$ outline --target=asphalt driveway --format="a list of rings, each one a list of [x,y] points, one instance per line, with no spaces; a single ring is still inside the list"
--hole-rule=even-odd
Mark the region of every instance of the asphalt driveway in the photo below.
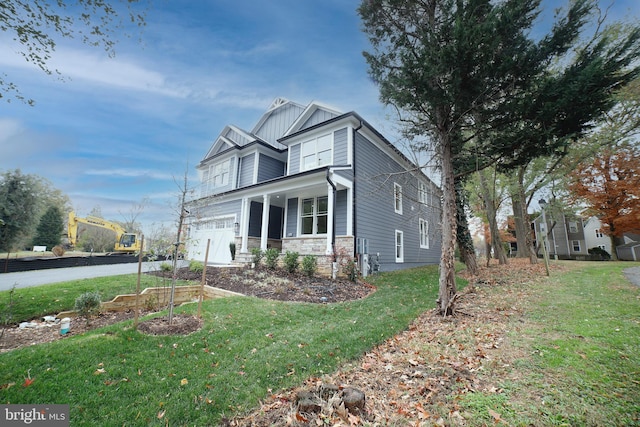
[[[71,267],[11,273],[4,273],[0,274],[0,291],[5,290],[9,290],[15,285],[16,288],[22,288],[62,282],[72,280],[76,280],[116,275],[131,274],[137,273],[138,269],[138,263],[124,263],[120,264],[89,266]],[[157,261],[155,262],[143,262],[141,271],[144,273],[151,271],[158,270],[162,262]],[[181,263],[186,263],[186,261],[178,261]]]

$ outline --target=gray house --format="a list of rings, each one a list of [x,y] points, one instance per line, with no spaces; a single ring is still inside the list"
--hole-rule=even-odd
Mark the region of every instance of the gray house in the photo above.
[[[280,98],[275,100],[250,132],[230,125],[223,129],[197,167],[200,179],[200,191],[189,207],[190,214],[186,226],[188,258],[204,261],[207,241],[211,241],[208,260],[214,263],[231,263],[230,242],[236,243],[236,261],[249,262],[252,248],[276,248],[283,253],[288,251],[317,256],[319,268],[327,274],[333,261],[346,257],[356,257],[365,273],[377,269],[389,271],[439,262],[441,239],[439,227],[441,214],[441,190],[375,129],[355,112],[343,113],[317,102],[303,105]]]
[[[545,225],[541,216],[535,218],[533,222],[536,239],[537,242],[542,242],[543,233],[547,232],[547,252],[551,258],[560,259],[587,259],[589,256],[587,244],[585,237],[585,225],[583,219],[577,216],[554,212],[548,212],[546,216],[547,224]],[[542,246],[540,243],[539,248],[538,255],[542,257]]]

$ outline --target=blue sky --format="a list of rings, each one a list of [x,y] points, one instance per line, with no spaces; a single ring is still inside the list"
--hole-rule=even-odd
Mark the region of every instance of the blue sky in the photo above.
[[[50,64],[61,72],[63,79],[48,75],[24,61],[6,35],[0,34],[0,70],[19,86],[24,95],[35,99],[36,105],[32,107],[14,100],[10,104],[0,100],[0,171],[16,169],[42,176],[70,197],[75,210],[81,217],[98,205],[106,219],[119,220],[146,197],[150,201],[139,218],[147,231],[161,223],[169,224],[176,220],[175,207],[180,191],[177,184],[188,169],[190,185],[197,185],[196,166],[225,125],[232,123],[249,131],[275,98],[282,97],[305,104],[315,99],[345,112],[355,110],[394,143],[395,126],[378,100],[378,90],[368,77],[366,64],[361,53],[369,47],[356,11],[358,2],[345,0],[276,0],[238,0],[182,1],[154,0],[146,14],[146,27],[132,37],[119,37],[114,58],[109,58],[102,50],[84,45],[77,41],[60,40]],[[616,0],[611,17],[640,16],[640,0]],[[552,9],[548,7],[543,16],[552,16]]]

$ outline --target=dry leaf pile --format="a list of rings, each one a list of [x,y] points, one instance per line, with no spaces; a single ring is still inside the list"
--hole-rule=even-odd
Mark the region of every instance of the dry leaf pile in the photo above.
[[[301,387],[272,395],[253,413],[224,422],[230,426],[301,426],[316,425],[349,426],[368,425],[375,426],[398,425],[426,426],[437,425],[465,425],[467,415],[458,403],[462,395],[480,391],[490,394],[503,392],[498,384],[519,373],[512,369],[513,361],[524,356],[520,350],[509,345],[509,333],[516,332],[521,327],[525,306],[530,295],[529,288],[546,275],[542,264],[530,265],[527,260],[511,260],[508,266],[493,265],[483,268],[478,276],[469,279],[470,286],[460,292],[457,316],[444,318],[431,311],[425,312],[405,331],[379,345],[356,362],[345,366],[338,373],[321,378],[310,378]],[[322,390],[325,384],[338,384],[341,389],[354,388],[362,391],[366,397],[364,412],[353,413],[340,406],[339,401],[327,401],[315,412],[304,411],[299,407],[297,396],[307,390]],[[489,413],[496,423],[501,423],[501,415],[489,408]]]

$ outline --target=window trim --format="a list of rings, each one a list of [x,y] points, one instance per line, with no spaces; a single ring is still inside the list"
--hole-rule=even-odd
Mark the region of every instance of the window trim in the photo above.
[[[427,204],[428,200],[428,194],[427,187],[425,183],[419,180],[418,187],[419,202],[425,205]]]
[[[328,217],[329,213],[328,208],[328,196],[314,196],[310,197],[300,198],[300,212],[299,219],[300,223],[299,236],[324,236],[327,234],[327,230],[323,233],[318,233],[318,217],[326,217],[328,223]],[[312,233],[304,233],[303,220],[305,218],[311,218],[312,222]],[[318,208],[320,199],[326,199],[327,203],[327,212],[322,212],[319,216]],[[305,215],[304,210],[304,202],[311,200],[313,204],[312,213]]]
[[[395,259],[396,263],[404,263],[404,234],[402,230],[397,230],[396,228],[395,233],[395,238],[394,247]]]
[[[403,213],[403,207],[402,186],[399,184],[394,182],[394,190],[393,194],[394,200],[394,209],[395,213],[402,215]]]
[[[427,249],[429,249],[430,245],[429,238],[429,222],[423,218],[419,218],[419,230],[420,244],[420,248]]]
[[[300,160],[299,169],[301,172],[310,170],[325,166],[332,164],[334,152],[334,148],[333,131],[328,133],[319,135],[313,138],[307,140],[300,143]],[[313,154],[315,158],[314,164],[307,167],[305,164],[305,145],[310,143],[314,144]],[[329,137],[329,149],[327,150],[318,151],[318,141],[324,137]],[[319,154],[329,152],[329,158],[327,162],[320,164],[319,159],[320,159]]]
[[[580,240],[572,240],[572,248],[573,252],[581,252],[581,247]],[[577,250],[576,248],[577,246]]]

